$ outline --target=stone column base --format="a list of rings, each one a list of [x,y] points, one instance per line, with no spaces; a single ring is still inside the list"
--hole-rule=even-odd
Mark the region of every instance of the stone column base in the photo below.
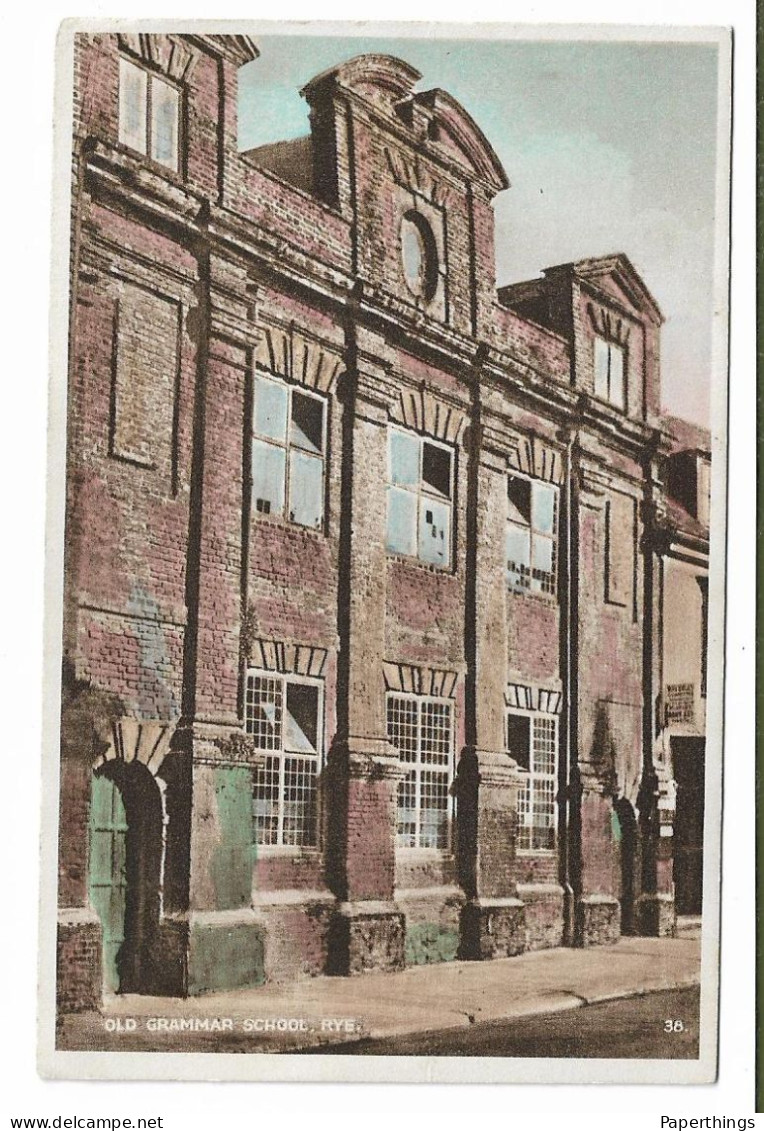
[[[584,896],[577,901],[575,912],[575,930],[574,945],[581,947],[612,944],[618,941],[620,934],[620,903],[615,897],[608,895],[593,894]]]
[[[262,923],[258,921],[253,910],[248,908],[211,912],[191,912],[188,916],[188,955],[187,994],[194,995],[211,991],[234,989],[260,985],[264,982],[264,931]]]
[[[94,911],[84,908],[65,908],[58,911],[57,938],[56,996],[58,1014],[76,1013],[99,1010],[102,998],[102,930],[99,917]]]
[[[471,900],[462,909],[460,926],[461,930],[460,959],[483,960],[518,955],[526,949],[526,930],[525,907],[522,901],[516,898],[488,898]]]
[[[676,912],[673,893],[645,893],[638,897],[635,907],[635,918],[637,933],[642,936],[672,938],[676,936]]]
[[[355,975],[370,971],[393,971],[405,968],[405,916],[393,902],[369,900],[339,905],[331,923],[329,937],[328,973],[335,975]]]

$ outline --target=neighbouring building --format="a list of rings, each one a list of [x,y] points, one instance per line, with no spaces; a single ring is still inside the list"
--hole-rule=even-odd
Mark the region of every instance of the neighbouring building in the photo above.
[[[76,36],[72,194],[71,299],[61,775],[58,985],[61,1011],[96,1007],[104,989],[186,995],[326,972],[344,974],[459,958],[488,959],[534,948],[611,943],[622,933],[674,933],[674,780],[691,813],[702,764],[708,450],[660,413],[659,308],[625,254],[555,266],[533,281],[496,289],[492,200],[509,182],[490,144],[464,109],[444,90],[413,92],[420,74],[401,59],[371,54],[342,63],[305,86],[311,136],[240,153],[237,144],[237,70],[259,54],[248,36],[85,34]],[[690,911],[699,903],[689,856],[678,891]]]

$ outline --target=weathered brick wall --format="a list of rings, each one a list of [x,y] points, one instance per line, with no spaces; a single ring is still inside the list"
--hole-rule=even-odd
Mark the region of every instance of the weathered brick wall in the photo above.
[[[491,322],[492,338],[498,348],[504,349],[524,364],[530,366],[546,378],[565,384],[570,384],[571,369],[570,350],[568,342],[556,333],[522,317],[513,311],[494,303]]]
[[[559,625],[560,614],[558,601],[543,594],[517,593],[509,591],[507,596],[508,658],[509,667],[519,676],[524,676],[528,681],[546,683],[559,677],[560,630]]]
[[[591,494],[584,491],[579,517],[578,563],[579,611],[578,642],[578,760],[602,792],[586,793],[582,802],[581,833],[582,855],[582,891],[612,896],[619,892],[618,850],[610,798],[621,796],[636,804],[642,773],[642,642],[643,570],[639,549],[642,534],[637,501],[625,495],[630,485],[612,474],[596,481]],[[614,560],[614,550],[607,540],[608,504],[619,491],[632,501],[633,524],[628,539],[624,536],[616,549],[622,560]],[[614,591],[608,572],[627,564],[627,587]]]
[[[96,916],[83,913],[70,912],[61,916],[58,923],[57,946],[57,1007],[60,1014],[83,1012],[99,1009],[101,995],[101,929]]]
[[[191,282],[196,271],[193,257],[164,236],[121,218],[95,204],[89,208],[78,301],[69,396],[69,449],[67,539],[67,578],[72,604],[84,606],[78,617],[77,674],[122,695],[134,711],[149,717],[173,717],[180,707],[180,658],[184,621],[190,451],[190,413],[194,382],[195,346],[188,333],[187,316],[190,293],[176,283],[172,297],[173,317],[161,323],[165,336],[144,353],[135,343],[132,326],[121,337],[119,301],[138,292],[170,307],[163,268],[183,272]],[[150,379],[164,385],[160,399],[153,395],[152,434],[146,429],[147,406],[140,396],[115,397],[115,363],[121,349],[127,381]],[[140,438],[139,450],[128,457],[114,445],[117,436]],[[148,328],[145,311],[139,306],[134,324]],[[109,252],[96,251],[95,240],[108,242]],[[157,267],[137,266],[136,253]]]

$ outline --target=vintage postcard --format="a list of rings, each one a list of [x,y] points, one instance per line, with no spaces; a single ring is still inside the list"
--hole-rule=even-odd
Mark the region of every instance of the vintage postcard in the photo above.
[[[58,53],[56,295],[52,372],[40,1042],[40,1072],[63,1078],[709,1082],[716,1074],[724,626],[730,37],[724,29],[76,22],[63,25]]]

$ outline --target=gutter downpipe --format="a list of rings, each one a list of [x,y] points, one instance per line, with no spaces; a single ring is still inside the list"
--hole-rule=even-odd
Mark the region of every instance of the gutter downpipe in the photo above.
[[[577,505],[577,482],[573,482],[577,470],[574,456],[578,440],[577,431],[570,430],[566,450],[565,487],[565,544],[564,565],[565,573],[562,597],[561,619],[563,671],[563,711],[564,739],[558,798],[560,835],[560,881],[563,891],[563,945],[570,947],[574,946],[575,930],[575,906],[576,894],[571,879],[571,836],[573,793],[571,783],[573,758],[575,754],[573,739],[576,710],[575,704],[576,684],[574,673],[575,654],[573,636],[577,613],[577,595],[574,589],[575,572],[574,559],[577,555],[577,530],[574,519],[574,509]]]

